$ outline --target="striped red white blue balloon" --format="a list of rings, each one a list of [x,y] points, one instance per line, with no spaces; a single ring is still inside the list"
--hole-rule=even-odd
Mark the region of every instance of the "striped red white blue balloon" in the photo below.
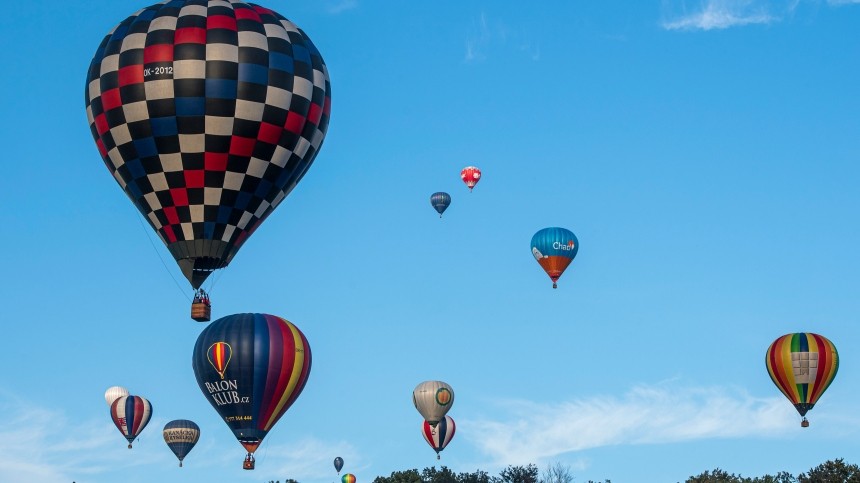
[[[152,407],[150,402],[143,397],[130,395],[117,398],[112,404],[110,411],[112,419],[118,429],[128,442],[128,448],[132,449],[132,443],[139,435],[147,425],[150,420],[152,413]]]
[[[439,421],[435,428],[426,421],[422,422],[422,434],[425,440],[437,453],[437,459],[441,459],[440,451],[444,450],[455,434],[456,428],[455,422],[451,417],[447,415]]]

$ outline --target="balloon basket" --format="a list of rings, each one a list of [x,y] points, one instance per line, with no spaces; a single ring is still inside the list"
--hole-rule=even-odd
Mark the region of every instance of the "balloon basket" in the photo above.
[[[809,427],[809,422],[806,418],[803,418],[802,422],[801,420],[801,427],[805,427],[803,428]]]
[[[243,469],[246,470],[254,470],[255,468],[255,460],[252,454],[248,453],[245,458],[243,462]]]
[[[191,318],[198,322],[207,322],[211,320],[211,305],[201,302],[197,302],[191,304]]]

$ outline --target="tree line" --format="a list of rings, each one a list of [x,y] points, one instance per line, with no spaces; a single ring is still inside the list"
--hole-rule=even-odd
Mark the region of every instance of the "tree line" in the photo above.
[[[542,472],[535,464],[520,466],[509,465],[497,475],[492,475],[482,470],[457,473],[443,465],[439,468],[429,467],[419,471],[415,469],[392,472],[390,476],[377,476],[371,483],[578,483],[570,467],[559,463],[548,465]],[[683,483],[860,483],[860,466],[846,463],[840,458],[833,460],[829,460],[796,476],[784,471],[776,474],[756,477],[745,477],[716,468],[688,478]],[[581,483],[611,483],[610,479],[602,481],[589,480]],[[283,483],[300,483],[293,479],[286,479]],[[281,483],[271,479],[268,483]]]

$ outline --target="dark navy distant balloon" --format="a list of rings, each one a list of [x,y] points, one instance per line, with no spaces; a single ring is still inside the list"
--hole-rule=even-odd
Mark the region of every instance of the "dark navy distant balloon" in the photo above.
[[[436,192],[431,195],[430,200],[431,204],[434,208],[439,214],[441,219],[442,213],[447,209],[451,202],[451,198],[449,194],[444,192]]]
[[[197,424],[189,420],[175,420],[167,423],[163,430],[163,437],[167,445],[179,460],[179,466],[182,467],[184,458],[191,450],[195,445],[199,439],[200,433],[200,429]]]
[[[344,464],[344,460],[340,457],[336,457],[334,460],[334,466],[339,476],[339,474]]]

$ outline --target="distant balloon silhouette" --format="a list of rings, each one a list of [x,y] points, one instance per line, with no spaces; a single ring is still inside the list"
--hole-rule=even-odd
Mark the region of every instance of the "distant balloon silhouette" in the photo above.
[[[431,195],[430,200],[431,204],[438,213],[441,219],[442,215],[451,203],[451,198],[449,194],[444,192],[436,192]]]
[[[336,457],[334,460],[334,466],[339,476],[339,474],[344,464],[344,460],[340,457]]]
[[[233,432],[236,438],[248,451],[243,468],[254,469],[253,454],[270,430],[298,398],[305,386],[311,369],[311,351],[307,339],[297,327],[285,319],[267,314],[238,314],[224,317],[213,322],[202,331],[193,349],[192,366],[197,382],[205,397]]]

